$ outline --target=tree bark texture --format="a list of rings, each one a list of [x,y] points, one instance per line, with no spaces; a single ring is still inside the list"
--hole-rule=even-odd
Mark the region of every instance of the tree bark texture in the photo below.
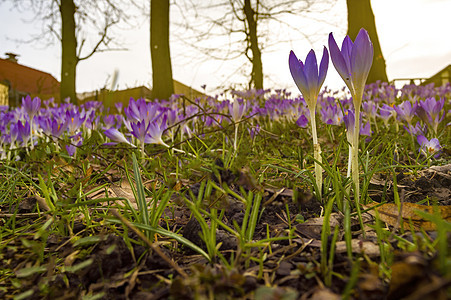
[[[62,0],[59,9],[60,9],[62,25],[61,41],[62,49],[61,78],[60,93],[61,101],[69,97],[71,102],[77,103],[76,90],[76,68],[78,63],[77,50],[77,41],[75,33],[76,31],[75,17],[74,17],[76,9],[74,2],[71,0]]]
[[[170,54],[169,35],[169,13],[170,5],[169,0],[151,0],[150,36],[152,69],[152,80],[153,84],[152,91],[152,99],[168,99],[174,92],[174,88],[172,74],[172,70]]]
[[[252,8],[250,0],[244,0],[244,11],[246,19],[248,26],[247,34],[248,44],[252,52],[252,69],[250,85],[257,89],[263,89],[263,75],[262,64],[261,53],[258,42],[257,29],[257,22],[255,18],[256,16],[255,10]]]
[[[366,83],[372,83],[380,80],[384,82],[388,81],[386,70],[386,63],[382,53],[375,24],[375,20],[371,5],[370,0],[347,0],[348,18],[348,30],[347,35],[354,41],[360,29],[363,28],[367,30],[373,44],[374,52],[373,63]]]

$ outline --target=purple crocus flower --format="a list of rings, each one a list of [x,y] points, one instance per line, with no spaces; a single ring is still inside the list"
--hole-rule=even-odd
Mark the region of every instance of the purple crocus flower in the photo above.
[[[115,105],[115,107],[118,113],[120,114],[122,112],[123,104],[122,102],[116,102]]]
[[[241,100],[235,99],[231,105],[230,102],[228,106],[229,112],[230,116],[231,114],[232,119],[235,123],[240,121],[244,114],[246,109],[246,105],[244,102],[244,100]]]
[[[12,123],[10,124],[9,141],[10,145],[10,149],[14,149],[16,146],[15,147],[15,142],[17,141],[19,137],[19,133],[18,124],[16,123]]]
[[[124,108],[124,112],[129,122],[136,122],[144,120],[148,124],[159,117],[161,113],[157,115],[158,111],[158,106],[153,103],[148,103],[143,99],[141,98],[135,101],[133,98],[131,98],[128,107]]]
[[[45,116],[39,116],[36,118],[36,122],[41,129],[44,134],[48,136],[52,135],[51,134],[51,121],[49,117]]]
[[[442,148],[437,138],[433,138],[429,140],[425,137],[423,135],[419,135],[418,137],[417,135],[417,140],[420,145],[420,152],[424,154],[424,155],[428,157],[432,155],[436,158],[440,155],[440,152]]]
[[[321,109],[321,115],[322,119],[325,124],[334,125],[338,125],[342,123],[343,119],[343,114],[339,106],[335,105],[328,105]]]
[[[124,135],[124,134],[119,131],[115,128],[114,127],[110,127],[110,128],[104,131],[105,136],[106,136],[112,140],[112,141],[120,143],[125,143],[130,145],[134,147],[136,147],[136,146],[129,142]],[[116,144],[114,143],[108,143],[111,144]]]
[[[74,157],[74,156],[76,153],[76,147],[74,145],[70,144],[69,145],[65,145],[66,151],[68,152],[69,156]]]
[[[421,135],[425,135],[426,131],[426,125],[421,126],[420,122],[418,121],[415,126],[411,125],[408,124],[408,127],[404,126],[405,129],[413,136]]]
[[[323,54],[320,65],[318,70],[316,55],[312,49],[307,55],[304,66],[302,61],[297,58],[293,51],[290,52],[289,59],[289,65],[290,71],[295,82],[302,94],[306,102],[309,109],[312,130],[314,157],[317,161],[315,164],[315,173],[316,183],[319,193],[318,198],[321,198],[322,176],[322,168],[320,165],[322,159],[321,154],[321,149],[317,139],[316,120],[316,105],[321,87],[324,82],[327,72],[329,60],[329,55],[326,47],[324,47]]]
[[[82,132],[78,132],[78,133],[70,137],[71,141],[71,143],[65,146],[66,149],[68,153],[71,157],[75,157],[76,155],[76,153],[77,147],[81,146],[83,144],[83,140],[84,140],[82,136]]]
[[[82,114],[78,112],[78,111],[70,109],[71,110],[66,111],[66,116],[65,120],[67,124],[67,127],[70,133],[70,134],[74,134],[82,125],[85,120],[86,119],[80,115]]]
[[[362,103],[362,109],[363,111],[369,119],[375,119],[375,118],[377,114],[378,107],[376,103],[373,101],[366,101]]]
[[[329,48],[332,61],[337,71],[348,87],[355,102],[360,101],[354,104],[355,107],[360,106],[366,81],[373,61],[373,45],[366,30],[361,28],[353,44],[349,36],[346,36],[342,44],[341,51],[338,46],[331,32],[329,35]]]
[[[440,112],[443,108],[445,99],[443,98],[437,101],[435,98],[431,97],[430,98],[426,98],[424,101],[420,100],[419,104],[419,108],[420,108],[426,112],[427,114],[433,118],[436,118],[439,114]]]
[[[43,101],[44,105],[47,109],[53,107],[55,107],[56,106],[54,101],[56,100],[53,98],[49,98],[51,99],[45,100]]]
[[[305,114],[301,114],[299,118],[297,119],[296,124],[298,126],[302,128],[306,128],[308,125],[309,120],[308,119]]]
[[[384,103],[380,109],[379,112],[379,117],[383,120],[385,125],[387,126],[388,125],[388,121],[395,113],[395,112],[394,108]]]
[[[260,132],[261,128],[259,124],[257,123],[256,125],[249,128],[248,127],[248,131],[252,140],[254,140],[254,139]]]
[[[17,120],[18,139],[22,141],[24,147],[27,143],[30,140],[31,136],[31,131],[29,122],[27,120],[24,124],[19,120],[18,122]]]
[[[316,106],[317,99],[321,87],[324,82],[327,72],[329,60],[329,54],[326,47],[324,47],[323,54],[320,65],[319,70],[318,69],[316,56],[314,50],[311,50],[308,54],[305,60],[305,64],[297,58],[293,51],[290,52],[289,59],[289,66],[291,74],[298,88],[301,92],[308,105],[311,109]]]
[[[353,44],[349,36],[344,39],[340,50],[331,32],[328,41],[331,58],[335,68],[350,90],[353,101],[355,111],[354,134],[351,145],[352,152],[349,157],[352,157],[352,171],[356,201],[359,202],[359,178],[358,155],[358,150],[360,115],[360,109],[365,85],[373,60],[373,46],[366,30],[361,28]]]
[[[114,115],[107,115],[103,117],[104,126],[102,127],[105,131],[106,130],[114,126],[116,122],[116,116]]]
[[[352,138],[354,133],[355,127],[355,114],[353,110],[345,110],[345,114],[343,116],[343,120],[345,124],[345,126],[347,130],[347,139],[350,144],[352,143]],[[367,122],[364,126],[361,122],[360,127],[360,134],[368,136],[371,136],[371,129],[370,122]]]
[[[394,105],[393,108],[396,112],[399,118],[405,121],[410,125],[413,118],[417,109],[417,103],[412,104],[409,100],[407,100],[398,105]]]
[[[443,119],[445,115],[444,109],[440,117],[440,112],[442,111],[444,104],[444,97],[437,101],[432,97],[420,101],[417,108],[416,113],[420,118],[424,122],[428,124],[433,130],[436,135],[437,129],[439,124]]]
[[[130,123],[131,129],[132,127],[131,134],[139,141],[141,145],[145,143],[145,139],[149,128],[150,123],[149,125],[146,125],[146,123],[143,119],[143,121],[139,121],[135,123]]]
[[[51,125],[51,135],[56,138],[59,138],[67,129],[68,125],[69,124],[64,122],[64,123],[59,120],[55,118],[55,119],[52,120]]]
[[[37,97],[31,99],[30,95],[28,95],[24,98],[22,98],[22,106],[29,116],[30,118],[30,120],[32,120],[34,116],[38,113],[41,105],[41,99]]]
[[[68,124],[67,122],[64,122],[55,117],[56,118],[51,118],[47,116],[41,116],[37,118],[37,122],[45,135],[50,136],[52,136],[56,138],[60,137],[67,128]]]
[[[155,144],[159,144],[164,146],[168,148],[170,147],[162,140],[162,135],[164,131],[166,128],[166,119],[164,116],[162,123],[163,124],[157,124],[159,123],[155,121],[149,124],[148,129],[148,131],[146,135],[145,140],[146,143]]]
[[[367,122],[365,125],[361,124],[360,130],[360,134],[363,135],[367,136],[371,136],[372,131],[371,130],[371,126],[370,122]]]
[[[24,98],[22,98],[22,106],[25,112],[28,114],[30,123],[29,125],[30,127],[30,133],[31,149],[35,148],[34,147],[33,140],[34,127],[33,129],[33,121],[34,117],[38,114],[41,104],[41,99],[37,97],[33,98],[33,101],[29,95],[28,95]]]

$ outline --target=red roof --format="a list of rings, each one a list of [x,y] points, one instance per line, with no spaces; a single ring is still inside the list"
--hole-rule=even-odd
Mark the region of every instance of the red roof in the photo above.
[[[35,94],[59,94],[60,84],[51,74],[28,67],[9,60],[0,58],[0,82],[9,82],[11,89],[24,93]]]

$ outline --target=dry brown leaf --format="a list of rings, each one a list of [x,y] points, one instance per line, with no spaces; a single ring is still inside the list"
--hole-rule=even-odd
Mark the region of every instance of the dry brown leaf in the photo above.
[[[378,245],[370,241],[364,241],[356,239],[352,239],[351,245],[352,247],[352,252],[358,254],[364,254],[370,257],[376,257],[380,256],[380,249]],[[335,253],[345,253],[347,250],[345,241],[337,241],[336,244],[336,248]],[[322,246],[321,240],[317,239],[319,240],[314,240],[309,243],[309,247],[321,248]]]
[[[352,252],[360,254],[364,253],[365,254],[369,257],[379,257],[380,255],[380,249],[378,245],[370,241],[365,241],[354,239],[353,238],[351,242],[352,248]],[[347,250],[345,241],[340,241],[336,243],[336,253],[345,253]]]
[[[391,226],[400,226],[402,225],[397,223],[402,220],[403,229],[406,230],[410,229],[410,221],[413,224],[414,230],[418,230],[422,229],[427,230],[436,230],[436,225],[420,216],[416,211],[422,211],[430,214],[434,214],[435,208],[437,209],[443,219],[451,223],[451,206],[430,206],[406,202],[402,204],[401,215],[399,215],[398,206],[392,203],[387,203],[379,206],[372,210],[367,211],[374,216],[378,215],[381,220]],[[378,202],[364,206],[365,210],[378,205]]]
[[[328,289],[322,289],[315,292],[310,299],[311,300],[336,300],[341,299],[340,295],[334,293]]]
[[[449,178],[448,176],[451,175],[446,173],[451,173],[451,164],[446,164],[448,165],[438,166],[432,166],[428,169],[424,171],[435,172],[443,173],[440,175],[445,175]]]
[[[40,196],[36,193],[35,194],[35,198],[37,201],[40,208],[41,209],[44,211],[49,211],[50,209],[46,201],[46,199]]]
[[[411,253],[404,256],[403,260],[394,263],[391,267],[391,277],[388,294],[386,300],[393,300],[401,299],[412,300],[424,300],[428,299],[435,300],[449,299],[446,291],[451,282],[450,278],[444,278],[436,274],[433,269],[433,262],[424,258],[420,253]]]
[[[65,258],[64,263],[65,266],[68,267],[72,266],[74,262],[78,257],[78,255],[80,252],[80,250],[76,250],[70,254]]]
[[[321,234],[322,228],[325,218],[323,217],[320,217],[316,218],[311,218],[306,221],[306,222],[296,225],[296,230],[300,233],[309,238],[317,239],[321,239]],[[340,220],[339,222],[340,216],[336,213],[331,213],[329,223],[331,228],[333,228],[340,225]]]
[[[384,285],[380,278],[375,274],[360,274],[359,277],[360,277],[360,281],[358,283],[359,290],[362,292],[372,293],[385,290],[384,289]]]
[[[138,209],[138,207],[132,191],[132,189],[128,181],[127,180],[123,180],[122,182],[121,180],[120,186],[115,184],[111,184],[110,186],[111,192],[110,190],[112,196],[119,197],[127,198],[135,209]]]

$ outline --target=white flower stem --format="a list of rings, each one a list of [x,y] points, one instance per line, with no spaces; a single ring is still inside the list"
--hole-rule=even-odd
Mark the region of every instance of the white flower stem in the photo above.
[[[33,138],[33,118],[30,118],[30,149],[32,150],[34,149]]]
[[[142,141],[140,145],[141,155],[141,160],[144,161],[145,155],[145,148],[144,150],[145,143],[143,142]]]
[[[315,162],[315,177],[319,195],[317,195],[320,200],[322,196],[322,168],[320,164],[318,164],[322,162],[321,151],[321,149],[319,143],[318,143],[316,126],[315,107],[313,109],[309,109],[310,111],[310,115],[312,130],[313,141],[314,157],[316,161]]]
[[[360,107],[359,105],[355,105],[355,124],[353,140],[352,147],[352,178],[354,183],[355,189],[354,187],[355,202],[358,207],[360,201],[359,188],[359,177],[358,154],[359,139],[360,123]]]
[[[234,146],[234,150],[236,153],[237,147],[238,131],[238,129],[239,123],[235,123],[235,131]]]
[[[347,177],[348,179],[351,175],[352,161],[352,146],[350,143],[349,147],[348,156],[348,162],[347,173]]]

